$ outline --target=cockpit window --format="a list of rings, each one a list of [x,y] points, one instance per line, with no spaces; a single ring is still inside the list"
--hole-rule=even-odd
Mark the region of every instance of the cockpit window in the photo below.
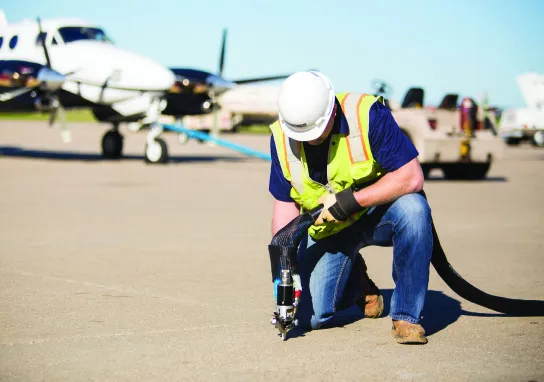
[[[65,43],[69,43],[82,40],[86,40],[101,41],[109,43],[113,43],[112,42],[102,29],[89,27],[63,27],[59,29],[59,33]]]
[[[3,38],[4,37],[0,36],[0,50],[2,48],[3,42]]]

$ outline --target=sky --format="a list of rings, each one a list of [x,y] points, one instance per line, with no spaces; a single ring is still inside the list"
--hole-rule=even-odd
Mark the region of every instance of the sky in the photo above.
[[[480,97],[484,91],[488,94],[490,104],[505,107],[521,107],[525,103],[514,79],[517,75],[530,71],[544,73],[544,0],[390,0],[386,1],[352,0],[337,1],[329,0],[191,0],[95,0],[91,1],[75,0],[3,0],[0,4],[10,24],[27,18],[78,17],[100,25],[118,46],[148,56],[169,67],[191,67],[217,73],[222,29],[228,28],[227,50],[223,75],[227,80],[287,73],[310,69],[320,70],[331,79],[336,91],[373,92],[372,83],[375,79],[386,81],[392,88],[391,98],[400,101],[409,87],[417,86],[425,88],[425,104],[438,104],[445,93],[457,93],[463,96]]]

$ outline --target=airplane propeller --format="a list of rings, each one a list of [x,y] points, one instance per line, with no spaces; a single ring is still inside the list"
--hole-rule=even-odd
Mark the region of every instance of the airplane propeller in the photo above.
[[[220,53],[219,64],[218,72],[218,76],[222,78],[223,74],[224,65],[225,59],[226,44],[227,32],[227,28],[223,29],[222,42]]]
[[[46,62],[46,69],[40,70],[38,77],[41,89],[46,93],[45,96],[48,100],[46,110],[50,112],[50,116],[48,124],[51,128],[54,124],[58,114],[60,117],[60,123],[61,137],[64,142],[69,142],[71,139],[70,133],[66,125],[65,111],[60,101],[59,94],[61,88],[67,76],[72,75],[74,71],[64,74],[59,73],[52,68],[51,60],[45,40],[45,35],[43,32],[40,16],[37,21],[40,36],[42,36],[41,43],[43,49]]]

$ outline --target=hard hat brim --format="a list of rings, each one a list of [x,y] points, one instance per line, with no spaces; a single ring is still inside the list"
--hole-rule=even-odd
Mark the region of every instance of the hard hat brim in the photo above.
[[[280,115],[279,122],[281,127],[283,131],[288,137],[297,141],[309,141],[314,140],[318,138],[322,135],[326,128],[332,114],[332,109],[331,112],[326,118],[322,118],[320,122],[315,124],[310,128],[306,131],[297,131],[287,122],[283,120]]]

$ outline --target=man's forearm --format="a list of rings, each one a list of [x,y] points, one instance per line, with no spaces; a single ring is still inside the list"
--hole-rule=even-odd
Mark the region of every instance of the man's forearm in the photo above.
[[[282,202],[275,199],[274,203],[272,219],[272,237],[281,229],[299,215],[299,210],[298,206],[294,203],[290,202]]]
[[[423,175],[419,164],[415,158],[414,160],[404,166],[398,170],[387,174],[375,183],[361,190],[354,193],[355,198],[360,205],[364,207],[371,207],[392,202],[404,195],[411,193],[419,192],[423,187]]]

